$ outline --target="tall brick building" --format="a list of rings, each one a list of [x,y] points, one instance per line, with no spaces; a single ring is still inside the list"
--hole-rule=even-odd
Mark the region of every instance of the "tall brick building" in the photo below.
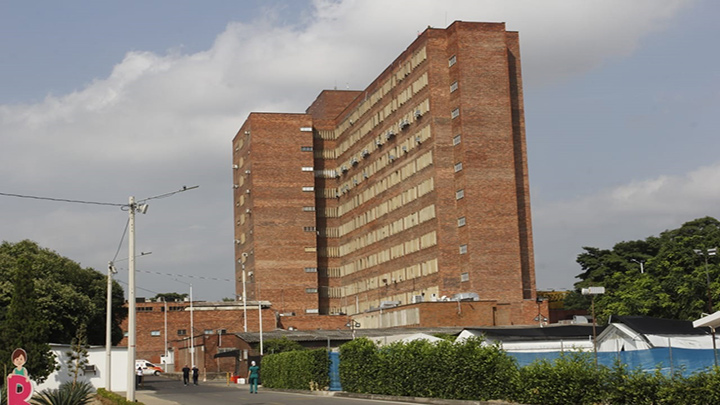
[[[388,325],[374,316],[362,316],[372,310],[422,302],[467,298],[493,303],[493,324],[529,324],[537,312],[518,33],[506,31],[503,23],[457,22],[444,29],[428,28],[363,91],[324,90],[304,113],[251,113],[233,140],[236,291],[242,295],[244,272],[248,299],[269,300],[276,311],[286,316],[347,314],[366,319],[365,327],[412,325],[416,312],[399,315]]]

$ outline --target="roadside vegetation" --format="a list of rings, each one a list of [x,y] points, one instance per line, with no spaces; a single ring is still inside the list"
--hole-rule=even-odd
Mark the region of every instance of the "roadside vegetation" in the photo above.
[[[684,377],[680,372],[670,375],[655,371],[631,370],[617,361],[613,367],[595,365],[592,353],[568,352],[553,361],[539,360],[525,367],[519,367],[514,359],[498,347],[483,345],[482,339],[473,338],[461,343],[443,341],[432,343],[423,340],[378,347],[369,339],[360,338],[340,346],[340,379],[343,391],[394,396],[435,398],[482,401],[497,400],[525,404],[637,404],[720,404],[720,369],[710,369]],[[271,388],[302,389],[324,388],[328,384],[329,366],[326,349],[313,350],[299,350],[264,356],[262,373],[263,385]]]

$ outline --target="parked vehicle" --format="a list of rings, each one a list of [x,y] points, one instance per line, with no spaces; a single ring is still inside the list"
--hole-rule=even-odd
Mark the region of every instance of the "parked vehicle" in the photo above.
[[[163,370],[162,368],[146,360],[142,359],[137,359],[135,363],[135,369],[137,370],[138,367],[142,368],[143,375],[154,375],[158,376]]]

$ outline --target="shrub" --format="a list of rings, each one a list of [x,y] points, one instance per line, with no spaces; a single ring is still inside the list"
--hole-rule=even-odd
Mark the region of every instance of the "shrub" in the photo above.
[[[329,385],[329,368],[330,362],[328,354],[325,349],[293,351],[276,354],[268,355],[263,358],[262,365],[262,376],[263,386],[270,388],[297,389],[308,390],[314,387],[322,389]]]
[[[579,352],[563,353],[553,363],[545,359],[538,360],[528,366],[521,368],[519,373],[520,381],[514,400],[517,402],[548,405],[559,404],[590,404],[602,402],[603,394],[603,383],[606,379],[608,372],[605,366],[595,366],[592,354]]]
[[[34,405],[83,405],[88,404],[92,401],[94,388],[89,382],[84,381],[80,381],[75,383],[70,382],[62,383],[58,389],[46,389],[35,395],[31,400]]]
[[[103,388],[99,388],[97,391],[97,396],[101,397],[109,401],[113,404],[118,405],[144,405],[140,402],[129,402],[126,398],[107,390]]]
[[[368,339],[359,339],[342,345],[340,349],[340,376],[343,389],[350,392],[372,393],[401,396],[486,400],[495,399],[503,399],[511,396],[517,383],[518,373],[515,360],[495,346],[482,346],[482,339],[474,338],[458,344],[445,341],[433,343],[423,340],[418,340],[406,343],[398,342],[379,349]]]
[[[674,404],[680,403],[689,404],[716,404],[720,403],[720,369],[715,368],[706,372],[694,373],[686,378],[679,375],[673,376],[672,383],[669,383],[662,387],[659,394],[659,403]]]
[[[380,363],[377,346],[371,341],[366,338],[360,338],[351,341],[340,346],[340,357],[339,370],[340,378],[343,389],[348,392],[363,393],[380,393],[380,376],[385,373]]]

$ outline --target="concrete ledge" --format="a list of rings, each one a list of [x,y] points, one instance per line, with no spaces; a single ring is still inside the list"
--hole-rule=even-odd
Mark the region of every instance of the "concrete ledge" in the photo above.
[[[336,396],[339,397],[363,399],[389,401],[427,404],[444,405],[519,405],[515,403],[497,400],[485,401],[463,400],[457,400],[437,398],[417,397],[410,397],[394,396],[374,394],[352,393],[341,391],[317,391],[301,390],[275,389],[265,388],[265,390],[270,391],[285,392],[328,397]]]

